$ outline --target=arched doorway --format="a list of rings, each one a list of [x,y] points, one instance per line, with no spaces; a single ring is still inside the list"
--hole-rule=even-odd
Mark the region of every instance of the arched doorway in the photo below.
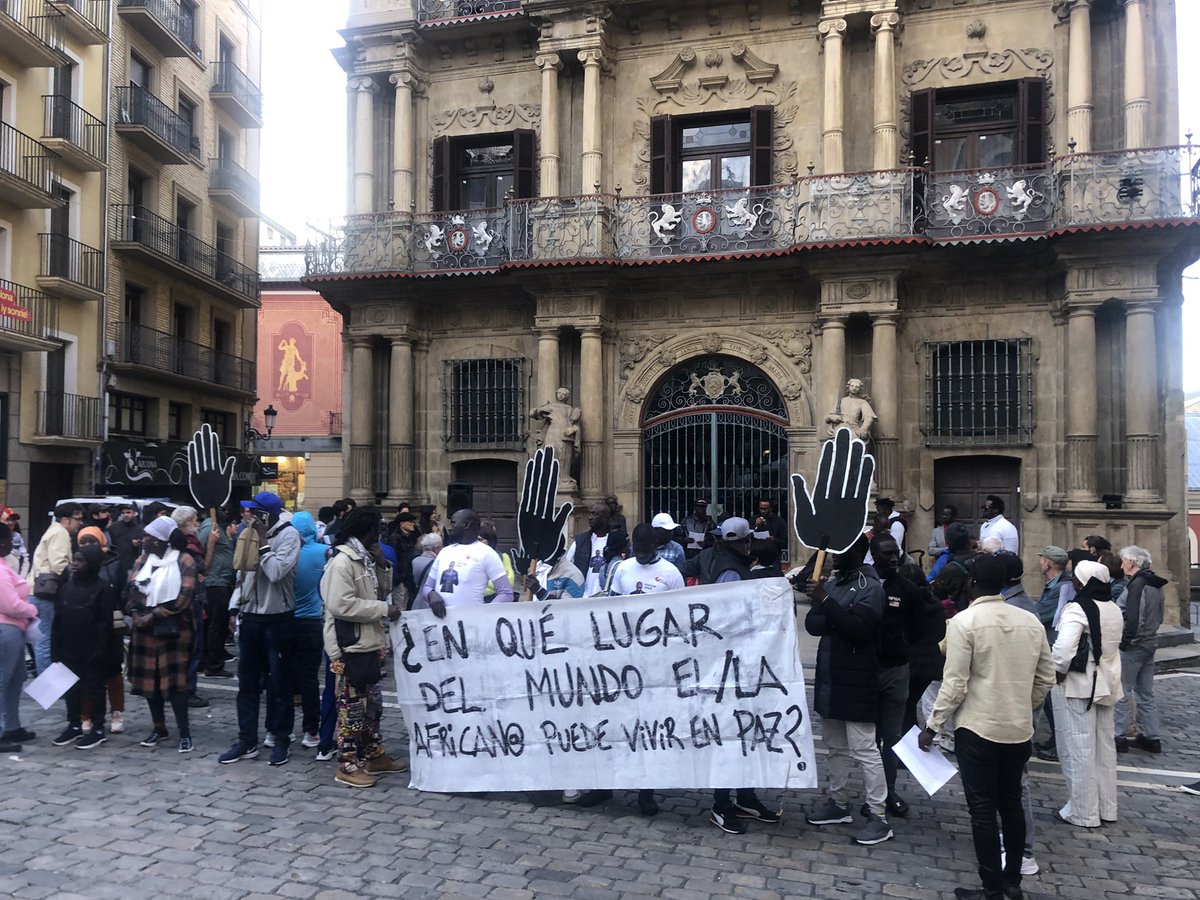
[[[758,498],[769,497],[786,517],[788,506],[787,406],[771,379],[757,366],[727,355],[711,355],[688,360],[669,371],[649,394],[643,408],[643,521],[660,512],[669,512],[679,521],[698,499],[706,499],[715,518],[737,515],[751,519]]]

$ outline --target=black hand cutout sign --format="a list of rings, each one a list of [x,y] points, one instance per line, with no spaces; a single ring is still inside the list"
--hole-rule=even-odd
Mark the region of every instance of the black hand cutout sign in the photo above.
[[[218,438],[206,422],[187,444],[189,489],[199,509],[215,509],[224,505],[230,496],[235,458],[231,455],[223,460]]]
[[[870,490],[876,462],[866,451],[865,443],[854,436],[849,428],[840,427],[832,438],[823,443],[817,476],[811,492],[803,475],[792,474],[792,495],[795,531],[801,543],[811,549],[837,554],[847,551],[862,533],[867,519]]]
[[[567,501],[556,512],[554,508],[559,480],[559,463],[552,448],[544,447],[537,450],[534,455],[526,464],[517,523],[519,549],[518,556],[533,562],[552,559],[565,550],[566,538],[564,528],[574,506]]]

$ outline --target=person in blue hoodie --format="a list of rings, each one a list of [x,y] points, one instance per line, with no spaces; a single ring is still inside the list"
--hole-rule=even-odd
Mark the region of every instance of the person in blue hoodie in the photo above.
[[[325,565],[328,546],[318,541],[316,522],[309,512],[299,512],[290,521],[302,540],[295,576],[295,637],[292,672],[295,688],[301,699],[303,736],[301,746],[307,748],[317,747],[319,742],[320,706],[319,679],[323,653],[323,603],[319,588]]]

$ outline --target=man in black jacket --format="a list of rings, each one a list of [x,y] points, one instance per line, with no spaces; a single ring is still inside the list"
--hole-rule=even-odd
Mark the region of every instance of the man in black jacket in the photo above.
[[[589,514],[589,530],[576,536],[572,548],[572,558],[575,565],[584,576],[584,597],[592,596],[605,588],[602,577],[606,562],[604,552],[607,547],[611,523],[611,508],[600,500],[592,505]]]
[[[1157,633],[1163,622],[1164,600],[1162,589],[1169,582],[1151,570],[1152,560],[1148,551],[1134,544],[1121,549],[1120,556],[1123,571],[1129,581],[1117,604],[1123,609],[1124,625],[1120,646],[1122,687],[1126,696],[1117,703],[1114,713],[1117,751],[1124,752],[1131,746],[1126,735],[1130,708],[1128,697],[1132,694],[1136,701],[1136,712],[1141,728],[1135,742],[1137,748],[1153,754],[1161,753],[1162,748],[1159,730],[1159,718],[1154,693],[1154,659],[1157,647]]]
[[[804,623],[809,634],[820,637],[813,697],[815,710],[822,716],[822,738],[827,748],[830,778],[828,797],[806,817],[809,824],[820,826],[852,822],[847,790],[852,758],[863,772],[869,814],[866,825],[855,836],[856,843],[872,846],[894,837],[886,816],[887,785],[882,760],[876,744],[876,719],[878,712],[878,644],[885,597],[883,586],[873,568],[864,564],[869,541],[862,535],[852,547],[834,558],[834,575],[814,589],[812,606]]]

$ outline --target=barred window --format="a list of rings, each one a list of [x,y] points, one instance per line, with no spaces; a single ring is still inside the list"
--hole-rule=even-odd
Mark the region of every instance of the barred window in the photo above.
[[[1032,355],[1030,338],[1016,339],[926,343],[926,405],[925,426],[926,444],[1019,445],[1032,443],[1033,416],[1032,405]]]
[[[465,447],[497,447],[522,448],[526,439],[525,420],[524,359],[497,359],[447,360],[444,382],[444,401],[445,433],[447,444]]]

